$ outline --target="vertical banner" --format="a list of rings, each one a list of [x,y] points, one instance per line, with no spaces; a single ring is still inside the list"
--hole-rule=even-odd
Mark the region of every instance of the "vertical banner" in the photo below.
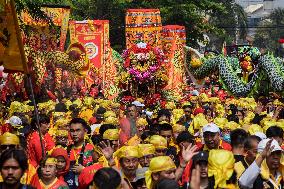
[[[168,26],[163,26],[162,41],[163,50],[165,54],[165,61],[167,62],[168,66],[167,65],[168,71],[168,79],[169,77],[168,85],[164,88],[173,90],[176,92],[180,92],[181,88],[181,86],[184,82],[184,73],[185,75],[184,66],[184,57],[183,48],[186,42],[186,33],[185,28],[184,26],[174,25],[166,25]]]
[[[27,72],[27,65],[23,64],[27,62],[22,58],[20,51],[24,47],[19,44],[18,37],[21,37],[19,29],[17,24],[18,20],[17,20],[14,6],[13,8],[9,1],[1,0],[0,3],[1,8],[2,6],[2,10],[0,13],[0,17],[1,21],[0,26],[0,64],[4,64],[3,65],[6,70],[18,72]]]
[[[159,9],[128,9],[126,13],[125,23],[126,25],[126,45],[127,49],[131,47],[139,42],[144,42],[154,47],[160,47],[161,45],[161,39],[160,41],[161,36],[162,26],[160,13]]]
[[[88,57],[90,60],[93,66],[99,69],[102,67],[104,60],[104,55],[106,50],[106,46],[107,46],[109,42],[104,40],[109,36],[108,30],[109,26],[109,21],[107,20],[86,20],[82,21],[70,21],[69,24],[71,43],[79,42],[83,44],[87,52]],[[107,28],[107,31],[105,31],[105,28]]]

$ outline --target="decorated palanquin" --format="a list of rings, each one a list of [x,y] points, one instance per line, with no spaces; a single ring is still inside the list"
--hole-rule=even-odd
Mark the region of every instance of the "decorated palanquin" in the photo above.
[[[158,9],[128,9],[126,13],[125,23],[126,29],[126,48],[128,49],[132,47],[134,45],[140,42],[143,42],[148,44],[154,47],[161,47],[161,40],[162,25],[161,21],[160,10]]]
[[[69,23],[71,43],[79,42],[83,44],[86,50],[88,57],[90,61],[90,70],[86,77],[87,85],[102,83],[102,87],[105,96],[111,99],[115,97],[118,93],[118,89],[114,82],[116,74],[116,64],[118,64],[120,56],[110,47],[109,36],[109,20],[85,20],[83,21],[70,21]]]
[[[182,86],[184,83],[185,79],[184,58],[184,52],[183,47],[185,46],[186,42],[186,33],[185,28],[184,26],[174,25],[165,25],[167,26],[163,26],[162,39],[162,43],[163,51],[165,54],[165,61],[167,64],[167,72],[169,80],[168,81],[168,85],[164,88],[166,89],[170,89],[175,91],[176,92],[181,92]]]

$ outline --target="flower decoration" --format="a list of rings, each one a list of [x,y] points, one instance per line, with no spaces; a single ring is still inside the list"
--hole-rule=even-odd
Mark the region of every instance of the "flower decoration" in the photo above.
[[[161,67],[164,63],[164,54],[161,49],[155,47],[155,48],[148,44],[144,43],[139,43],[124,51],[123,55],[121,56],[125,59],[123,67],[124,71],[122,72],[123,74],[120,78],[120,82],[123,83],[127,83],[128,80],[136,81],[140,83],[140,84],[143,83],[151,81],[158,80],[158,77],[162,76],[164,77],[163,78],[159,80],[163,81],[167,79],[164,76],[165,75],[157,74],[156,73]]]
[[[123,96],[121,100],[122,103],[126,105],[131,103],[136,99],[132,96]]]
[[[156,94],[150,95],[147,97],[145,102],[146,106],[147,107],[148,107],[152,110],[158,110],[162,108],[165,108],[166,104],[167,103],[165,98],[163,98],[161,94],[157,93]]]

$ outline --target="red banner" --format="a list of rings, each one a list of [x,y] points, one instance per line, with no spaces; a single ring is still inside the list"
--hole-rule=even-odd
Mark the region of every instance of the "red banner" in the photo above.
[[[70,21],[69,24],[70,31],[71,43],[78,42],[82,43],[84,45],[88,55],[88,57],[93,65],[97,68],[101,68],[102,65],[104,60],[104,51],[106,45],[108,45],[104,43],[104,38],[108,35],[108,31],[105,31],[105,26],[110,24],[108,20],[86,20],[84,21]]]
[[[182,88],[182,84],[184,83],[184,77],[185,73],[184,68],[184,61],[183,48],[186,42],[186,33],[185,28],[184,26],[174,25],[166,25],[168,26],[163,26],[162,41],[163,49],[164,53],[165,53],[168,71],[168,75],[169,79],[168,84],[165,88],[174,90],[176,92],[180,92]]]
[[[126,30],[126,45],[127,49],[140,42],[144,42],[154,47],[160,47],[161,43],[161,33],[162,27],[160,11],[159,9],[128,9],[126,13],[125,21],[126,27],[125,32]]]

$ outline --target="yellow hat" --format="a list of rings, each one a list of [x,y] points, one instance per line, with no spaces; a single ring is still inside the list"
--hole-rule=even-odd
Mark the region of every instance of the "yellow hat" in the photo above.
[[[231,121],[227,123],[224,128],[227,128],[231,130],[234,130],[241,127],[239,124],[233,121]]]
[[[180,124],[175,124],[172,126],[173,130],[174,133],[178,133],[186,130],[185,126],[184,126]]]
[[[223,105],[219,104],[218,103],[215,107],[216,111],[216,114],[217,112],[219,116],[222,117],[223,117],[223,116],[225,113],[225,109]]]
[[[141,155],[141,156],[152,155],[150,154],[155,154],[155,149],[154,145],[150,144],[138,144],[139,151]]]
[[[114,103],[110,106],[112,106],[112,108],[119,108],[121,106],[120,103]]]
[[[115,119],[116,115],[113,111],[106,111],[103,116],[104,116],[104,118],[110,117],[114,117]]]
[[[184,106],[191,106],[191,103],[189,102],[185,102],[182,104],[182,108]]]
[[[6,132],[1,136],[0,137],[0,145],[19,145],[20,143],[19,137],[17,135],[7,132]]]
[[[103,122],[103,124],[110,124],[115,125],[119,125],[119,119],[115,117],[109,117],[105,118],[105,120]]]
[[[62,129],[58,129],[57,131],[56,129],[56,135],[54,136],[58,137],[56,136],[64,137],[68,137],[68,133],[69,134],[67,130]]]
[[[273,105],[279,106],[283,106],[284,104],[277,99],[275,101],[274,99]]]
[[[149,138],[149,143],[155,146],[156,149],[163,149],[167,148],[167,140],[163,137],[158,135],[154,135]]]
[[[94,114],[93,110],[87,108],[87,109],[82,110],[79,114],[79,117],[83,119],[87,122],[89,122],[89,121],[93,116],[93,112]]]
[[[113,155],[113,156],[118,158],[119,159],[127,157],[134,157],[138,158],[141,157],[139,151],[138,146],[123,146],[117,150]]]
[[[250,126],[248,130],[248,133],[251,135],[253,135],[257,132],[262,132],[263,134],[263,129],[257,124],[254,124],[250,125]]]
[[[59,119],[55,122],[55,123],[54,127],[59,128],[63,126],[65,126],[69,124],[69,119],[63,118]]]
[[[144,126],[148,126],[148,123],[146,119],[144,118],[138,118],[136,122],[136,126],[139,127]]]
[[[168,109],[172,110],[176,108],[176,106],[174,102],[167,102],[165,106],[166,109]]]
[[[93,102],[94,102],[94,98],[92,97],[85,97],[84,100],[84,104],[87,106],[92,106]]]
[[[110,129],[106,130],[103,134],[103,139],[110,140],[118,140],[119,138],[119,130],[117,129]]]
[[[244,119],[244,124],[250,124],[253,119],[255,116],[255,114],[251,111],[249,111]]]
[[[221,102],[219,98],[217,97],[210,97],[209,100],[209,102],[216,103],[220,103]]]
[[[113,103],[109,100],[104,100],[99,104],[100,106],[101,107],[102,107],[108,110],[109,110],[112,104]]]
[[[199,98],[201,101],[202,102],[209,102],[209,98],[208,97],[205,93],[201,93],[199,96]]]
[[[54,118],[56,118],[61,117],[61,118],[65,117],[66,113],[64,112],[52,112],[53,119]]]
[[[225,118],[221,117],[216,117],[213,122],[217,125],[220,126],[218,127],[222,129],[225,128],[228,122],[229,121]]]
[[[156,173],[162,171],[166,171],[171,169],[175,169],[176,167],[172,159],[168,156],[157,156],[159,157],[155,157],[150,161],[150,165],[148,170],[146,171],[145,176],[146,184],[148,189],[152,189],[153,188],[152,173]]]
[[[45,109],[47,112],[53,111],[55,108],[55,102],[51,100],[49,100],[49,101],[41,103],[36,104],[38,105],[38,110],[40,111]]]
[[[47,158],[47,160],[45,162],[45,164],[50,164],[54,165],[57,164],[57,159],[53,157],[51,157]]]
[[[208,124],[208,121],[206,119],[204,114],[201,113],[199,114],[194,117],[192,122],[193,126],[194,129],[198,130],[204,126],[204,125]]]
[[[230,188],[226,183],[226,181],[230,179],[233,174],[234,170],[234,165],[235,161],[233,153],[231,151],[223,150],[216,150],[214,149],[209,151],[208,166],[208,177],[214,176],[215,181],[215,185],[214,188]]]
[[[137,101],[143,104],[144,104],[144,100],[142,98],[138,98],[134,101]]]
[[[77,99],[74,101],[73,100],[73,105],[77,105],[78,109],[79,108],[82,106],[82,102],[79,98]]]

